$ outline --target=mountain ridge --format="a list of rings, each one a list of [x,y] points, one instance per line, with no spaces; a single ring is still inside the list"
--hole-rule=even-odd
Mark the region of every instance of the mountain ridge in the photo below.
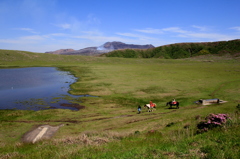
[[[149,44],[144,45],[130,44],[123,43],[123,42],[114,41],[112,42],[107,42],[100,46],[96,47],[88,47],[81,49],[77,50],[71,49],[61,49],[54,51],[49,51],[44,53],[54,54],[69,55],[97,55],[110,52],[116,50],[133,49],[146,49],[155,48],[153,45]]]

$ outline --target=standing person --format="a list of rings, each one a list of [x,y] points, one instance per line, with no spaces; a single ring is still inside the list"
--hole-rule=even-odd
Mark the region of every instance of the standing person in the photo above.
[[[142,113],[141,112],[141,106],[139,104],[138,109],[138,114]]]

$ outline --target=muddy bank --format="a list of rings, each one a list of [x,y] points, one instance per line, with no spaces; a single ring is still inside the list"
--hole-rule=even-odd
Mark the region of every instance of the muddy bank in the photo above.
[[[73,103],[75,104],[69,103],[64,103],[60,104],[60,106],[69,107],[75,108],[79,110],[84,109],[85,109],[85,106],[83,106],[79,104]]]

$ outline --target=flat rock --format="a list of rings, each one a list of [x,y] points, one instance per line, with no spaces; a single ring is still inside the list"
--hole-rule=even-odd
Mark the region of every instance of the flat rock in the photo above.
[[[61,126],[65,126],[62,124],[58,126],[43,125],[39,126],[38,127],[33,129],[34,130],[29,131],[23,135],[22,140],[23,142],[28,143],[34,143],[40,140],[45,139],[50,139],[57,131]]]

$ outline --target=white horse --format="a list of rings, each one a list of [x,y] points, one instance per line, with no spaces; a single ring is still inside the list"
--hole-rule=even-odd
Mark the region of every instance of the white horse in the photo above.
[[[148,108],[148,112],[152,112],[155,108],[156,110],[156,105],[157,107],[156,103],[152,103],[152,107],[150,104],[145,104],[144,107]]]

